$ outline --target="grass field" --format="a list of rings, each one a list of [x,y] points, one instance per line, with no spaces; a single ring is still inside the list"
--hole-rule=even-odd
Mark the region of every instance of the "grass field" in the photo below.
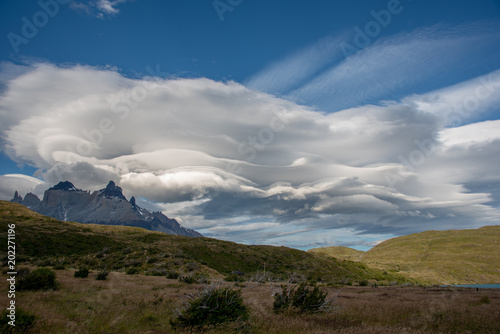
[[[307,251],[314,254],[322,254],[340,259],[346,259],[363,263],[369,267],[385,270],[391,273],[397,273],[428,284],[468,284],[472,283],[483,284],[500,282],[500,226],[487,226],[477,229],[437,231],[427,231],[390,239],[381,243],[366,252],[362,252],[341,247],[329,247],[313,249]]]
[[[273,333],[277,334],[310,333],[500,333],[500,290],[490,289],[479,290],[460,288],[385,287],[324,287],[331,297],[336,297],[333,309],[327,313],[308,315],[274,314],[272,310],[273,296],[273,286],[269,284],[245,283],[235,287],[233,283],[221,282],[242,290],[243,299],[250,311],[250,317],[242,332],[251,333]],[[187,296],[202,288],[199,284],[187,284],[157,276],[129,275],[113,271],[105,281],[96,281],[94,272],[84,279],[73,277],[74,270],[57,270],[57,278],[61,286],[59,290],[18,292],[16,298],[17,306],[37,316],[36,321],[30,333],[66,333],[71,334],[98,333],[169,333],[174,332],[169,323],[175,312],[186,300]],[[227,333],[232,331],[231,326],[207,331],[209,333]],[[0,305],[8,305],[7,294],[4,288],[4,293],[0,294]],[[5,282],[6,276],[1,275],[0,279]]]

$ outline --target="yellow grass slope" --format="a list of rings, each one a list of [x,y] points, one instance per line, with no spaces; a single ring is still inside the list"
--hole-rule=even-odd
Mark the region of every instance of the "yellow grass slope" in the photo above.
[[[438,231],[428,231],[390,239],[361,254],[357,251],[350,253],[340,249],[334,249],[330,247],[313,249],[308,252],[324,253],[341,259],[349,257],[350,260],[363,262],[370,267],[388,270],[422,281],[435,284],[472,284],[500,283],[500,226],[486,226],[478,229]]]

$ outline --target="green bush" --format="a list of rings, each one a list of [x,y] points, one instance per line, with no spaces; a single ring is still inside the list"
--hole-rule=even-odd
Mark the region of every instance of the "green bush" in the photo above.
[[[225,281],[232,282],[244,282],[246,281],[244,276],[237,273],[232,273],[230,274],[224,278]]]
[[[0,315],[0,333],[25,333],[34,326],[36,320],[36,316],[28,312],[27,312],[20,308],[15,309],[15,326],[11,326],[8,322],[12,320],[6,316],[10,314],[8,310],[4,310]]]
[[[56,290],[58,288],[58,284],[56,280],[56,275],[54,271],[48,268],[38,268],[34,270],[26,272],[20,277],[18,275],[18,281],[17,287],[19,291],[26,290],[45,290],[52,289]]]
[[[127,275],[133,275],[141,273],[139,272],[141,271],[137,268],[128,268],[126,272]]]
[[[182,282],[189,284],[192,284],[196,282],[197,281],[196,278],[192,275],[179,275],[178,279],[181,283]]]
[[[172,272],[167,272],[166,277],[169,279],[178,279],[179,277],[179,273],[171,271]]]
[[[75,271],[74,276],[74,277],[79,278],[87,278],[89,273],[89,269],[87,268],[80,268],[79,270]]]
[[[286,310],[310,313],[321,311],[323,309],[331,302],[326,300],[327,293],[322,291],[315,285],[310,287],[304,282],[290,288],[286,286],[282,285],[279,292],[274,295],[274,301],[273,308],[275,312],[281,312]]]
[[[102,270],[98,271],[97,275],[96,280],[106,280],[109,273],[110,272],[105,270]]]
[[[166,276],[167,274],[167,273],[164,269],[154,268],[155,269],[151,269],[146,272],[146,275],[153,276]]]
[[[177,318],[170,321],[170,323],[174,329],[181,328],[191,328],[195,327],[199,328],[211,326],[214,327],[228,323],[233,323],[237,321],[244,321],[248,319],[248,311],[241,296],[241,291],[237,290],[233,290],[227,287],[219,287],[214,286],[205,288],[197,297],[192,299],[185,305],[183,310],[178,312]]]
[[[368,286],[369,284],[370,283],[366,280],[363,280],[359,282],[359,285],[362,286]]]

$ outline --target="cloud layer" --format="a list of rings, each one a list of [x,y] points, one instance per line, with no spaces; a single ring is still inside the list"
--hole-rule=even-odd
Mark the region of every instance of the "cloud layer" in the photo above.
[[[127,196],[141,196],[145,205],[156,206],[188,227],[197,229],[206,235],[240,242],[278,244],[304,248],[329,242],[349,232],[351,243],[363,245],[355,233],[369,233],[374,241],[388,236],[430,229],[474,227],[499,222],[498,199],[499,172],[499,121],[481,122],[454,128],[445,128],[445,116],[421,102],[434,99],[451,108],[454,104],[449,100],[461,89],[474,96],[479,81],[420,96],[414,96],[382,106],[369,105],[327,114],[254,90],[233,82],[224,83],[202,78],[194,79],[127,78],[115,70],[82,66],[62,67],[42,63],[13,71],[13,65],[3,64],[1,73],[6,87],[0,98],[1,133],[3,149],[13,160],[39,168],[36,179],[17,176],[19,190],[29,189],[39,193],[59,180],[71,180],[78,188],[99,189],[112,179],[118,182]],[[492,107],[490,101],[499,95],[498,76],[495,72],[481,79],[489,81],[494,92],[476,108],[477,113]],[[1,176],[0,193],[3,199],[11,199],[16,176]]]

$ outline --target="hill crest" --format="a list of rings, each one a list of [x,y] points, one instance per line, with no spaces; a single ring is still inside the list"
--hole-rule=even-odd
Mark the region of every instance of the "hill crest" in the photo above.
[[[430,283],[449,284],[467,284],[496,283],[500,282],[500,225],[494,225],[473,229],[437,231],[431,230],[398,237],[387,240],[377,245],[368,251],[364,252],[353,250],[355,255],[345,255],[335,247],[328,247],[312,249],[307,252],[318,253],[335,257],[339,259],[348,259],[361,262],[371,267],[390,271]]]

